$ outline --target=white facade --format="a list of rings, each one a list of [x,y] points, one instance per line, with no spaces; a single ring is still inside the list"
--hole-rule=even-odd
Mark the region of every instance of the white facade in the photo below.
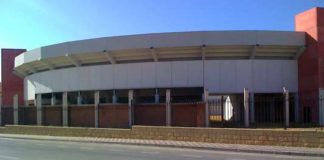
[[[25,99],[32,100],[35,94],[56,92],[71,91],[96,90],[125,89],[152,88],[196,87],[204,87],[208,89],[210,93],[242,93],[244,88],[248,88],[251,92],[260,93],[270,93],[274,92],[278,93],[282,93],[282,87],[286,87],[292,92],[297,92],[298,88],[297,64],[297,60],[204,60],[186,61],[152,62],[130,63],[126,64],[102,65],[76,67],[45,71],[30,75],[25,77]]]
[[[25,100],[33,100],[36,94],[56,92],[83,91],[90,90],[94,91],[99,90],[126,89],[159,88],[198,87],[203,87],[211,93],[242,93],[244,88],[248,88],[250,92],[259,93],[281,93],[284,86],[291,92],[297,92],[298,86],[298,71],[297,60],[305,48],[305,32],[271,31],[202,31],[197,32],[162,33],[124,36],[108,37],[68,42],[42,47],[23,53],[15,58],[15,67],[14,72],[24,78]]]

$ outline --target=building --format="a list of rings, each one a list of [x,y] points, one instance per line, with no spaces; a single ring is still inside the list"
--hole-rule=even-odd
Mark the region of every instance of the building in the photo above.
[[[212,122],[221,120],[253,123],[258,122],[280,122],[287,117],[284,102],[283,92],[289,93],[289,116],[288,121],[295,122],[304,121],[324,124],[324,107],[320,100],[324,93],[322,89],[324,84],[323,64],[324,52],[324,8],[314,8],[296,16],[296,31],[208,31],[148,34],[100,38],[68,42],[46,46],[25,52],[15,57],[14,73],[23,78],[24,105],[35,106],[37,124],[81,126],[111,127],[118,126],[125,127],[133,124],[148,125],[205,126]],[[3,103],[11,101],[14,94],[3,91]],[[16,81],[6,81],[2,80],[4,89],[8,86],[16,86]],[[18,94],[19,104],[22,105],[22,90],[18,88],[14,93]],[[248,103],[248,111],[244,106]],[[12,74],[5,71],[3,74]],[[206,103],[195,103],[201,101]]]

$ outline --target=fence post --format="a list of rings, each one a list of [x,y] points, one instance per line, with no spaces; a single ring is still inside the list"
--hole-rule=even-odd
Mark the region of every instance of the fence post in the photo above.
[[[323,100],[324,96],[324,91],[321,87],[319,90],[319,125],[322,126],[324,125],[324,104]]]
[[[99,118],[98,113],[99,115],[98,111],[100,100],[100,91],[95,91],[94,96],[95,110],[95,127],[98,128],[99,124]]]
[[[19,116],[18,109],[18,96],[16,93],[13,97],[13,113],[14,121],[14,125],[18,125],[19,121],[18,116]]]
[[[294,112],[295,120],[294,118],[295,123],[298,123],[300,120],[300,115],[298,114],[300,114],[299,99],[298,93],[295,93],[294,100]]]
[[[128,103],[129,111],[128,115],[129,121],[129,126],[130,128],[133,124],[133,114],[132,110],[133,112],[133,106],[132,108],[133,104],[134,92],[133,90],[129,90],[128,95]]]
[[[249,92],[245,87],[244,89],[244,125],[245,127],[249,127],[250,123],[249,125]]]
[[[207,89],[204,89],[204,95],[205,109],[205,127],[209,127],[210,126],[209,115],[209,102],[208,104],[209,97],[209,93]]]
[[[250,107],[250,123],[255,123],[255,113],[254,98],[254,94],[252,91],[250,94],[249,100],[250,99],[249,103]]]
[[[2,126],[2,97],[0,95],[0,126]]]
[[[36,97],[36,102],[37,116],[37,125],[42,125],[42,99],[41,94],[37,94]]]
[[[285,87],[283,88],[284,94],[284,99],[285,101],[284,100],[285,108],[285,128],[289,127],[289,92]]]
[[[170,89],[167,89],[166,92],[166,124],[167,126],[171,126],[171,93]]]
[[[63,92],[62,97],[62,125],[64,126],[68,126],[68,94],[67,92]]]

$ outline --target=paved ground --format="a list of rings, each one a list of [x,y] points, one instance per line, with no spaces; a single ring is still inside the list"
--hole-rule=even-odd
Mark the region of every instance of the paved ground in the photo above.
[[[210,143],[194,142],[175,141],[161,140],[151,140],[129,139],[103,138],[83,137],[67,137],[35,135],[30,135],[8,134],[0,134],[0,138],[13,138],[17,139],[40,140],[45,140],[69,142],[97,143],[116,144],[123,144],[141,146],[157,146],[164,147],[183,148],[218,151],[236,151],[250,153],[263,153],[272,154],[308,156],[316,156],[324,158],[324,148],[314,148],[292,147],[270,146],[251,145],[229,144]]]
[[[154,159],[187,160],[199,159],[234,160],[272,160],[293,159],[297,160],[302,159],[308,160],[317,159],[324,159],[321,157],[314,157],[298,156],[286,155],[264,154],[250,153],[217,151],[173,148],[129,145],[112,144],[102,143],[91,143],[71,142],[40,140],[12,139],[14,138],[0,138],[0,160],[59,160],[63,159],[76,160],[85,160],[94,159],[99,160],[103,159],[126,160],[150,160]]]

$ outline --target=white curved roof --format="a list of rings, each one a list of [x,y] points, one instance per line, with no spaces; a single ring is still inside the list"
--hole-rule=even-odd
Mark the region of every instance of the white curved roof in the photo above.
[[[15,72],[23,76],[47,70],[71,67],[76,67],[86,65],[110,64],[136,62],[161,61],[176,60],[209,59],[244,59],[251,58],[266,59],[270,58],[281,59],[292,59],[298,57],[302,52],[305,47],[305,32],[275,31],[198,31],[196,32],[162,33],[122,36],[99,38],[68,42],[47,46],[25,52],[15,58]]]

